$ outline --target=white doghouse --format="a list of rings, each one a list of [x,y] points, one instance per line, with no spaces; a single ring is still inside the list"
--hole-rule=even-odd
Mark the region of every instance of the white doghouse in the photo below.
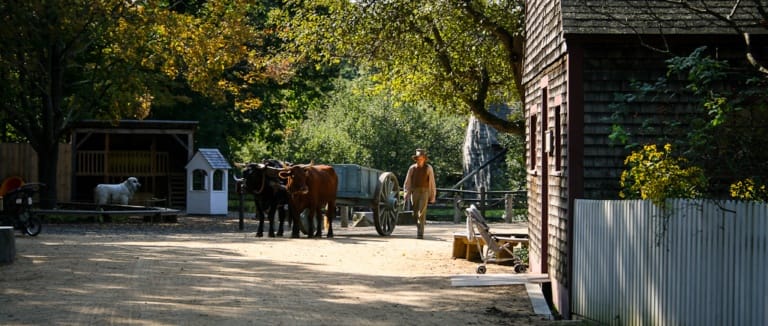
[[[132,198],[141,185],[136,177],[129,177],[124,182],[117,184],[98,184],[94,189],[94,199],[96,204],[101,205],[112,203],[125,205],[129,203]]]

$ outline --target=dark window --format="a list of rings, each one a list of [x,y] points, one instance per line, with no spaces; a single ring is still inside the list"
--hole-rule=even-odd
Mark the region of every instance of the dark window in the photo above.
[[[215,170],[213,176],[213,190],[218,191],[219,191],[223,190],[224,176],[223,178],[224,172],[221,170]]]
[[[561,168],[561,150],[562,133],[561,122],[562,122],[561,115],[561,107],[557,105],[554,109],[554,150],[555,170],[560,172]]]
[[[529,151],[529,169],[533,170],[536,166],[536,143],[537,123],[536,114],[530,117],[530,128]]]
[[[192,190],[206,190],[206,180],[207,172],[201,169],[197,169],[193,171],[192,178]]]

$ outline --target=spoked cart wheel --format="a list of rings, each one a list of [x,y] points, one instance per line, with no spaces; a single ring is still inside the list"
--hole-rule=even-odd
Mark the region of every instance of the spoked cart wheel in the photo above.
[[[398,210],[400,206],[398,203],[400,188],[395,174],[391,172],[384,172],[379,177],[379,182],[374,193],[374,198],[372,204],[373,218],[376,229],[379,235],[386,236],[391,235],[396,225],[398,217]]]
[[[309,213],[309,209],[304,209],[299,215],[299,221],[298,219],[299,225],[299,229],[303,234],[307,235],[308,233]]]
[[[299,229],[302,234],[306,235],[308,234],[309,216],[310,211],[309,209],[305,209],[300,213],[299,218]],[[326,222],[319,226],[314,226],[313,232],[317,230],[317,227],[319,227],[323,228],[323,231],[327,231],[327,219]],[[316,222],[315,218],[313,218],[312,223]]]

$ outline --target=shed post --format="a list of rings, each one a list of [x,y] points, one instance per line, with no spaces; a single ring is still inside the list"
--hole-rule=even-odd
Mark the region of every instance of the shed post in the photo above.
[[[510,223],[511,223],[514,216],[514,195],[510,193],[511,194],[505,194],[505,222]]]
[[[487,196],[485,186],[480,186],[479,189],[479,193],[480,199],[479,203],[480,207],[480,210],[483,216],[486,217],[486,198]]]
[[[454,195],[453,201],[454,215],[454,223],[456,224],[460,223],[460,221],[462,216],[461,207],[462,198],[460,194],[461,193],[456,192]]]

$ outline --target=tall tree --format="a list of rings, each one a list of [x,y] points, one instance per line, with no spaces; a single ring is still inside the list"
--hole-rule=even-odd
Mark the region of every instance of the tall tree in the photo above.
[[[480,120],[503,132],[522,135],[524,131],[524,122],[518,117],[497,117],[488,110],[491,104],[515,102],[523,96],[521,78],[524,14],[523,0],[485,1],[481,0],[442,1],[438,0],[422,1],[331,0],[303,1],[289,1],[283,12],[285,23],[284,35],[295,42],[299,53],[332,63],[347,60],[374,67],[382,87],[405,95],[404,101],[429,100],[442,110],[458,112],[470,112]]]
[[[58,151],[59,142],[68,135],[74,122],[89,118],[112,119],[145,117],[154,101],[168,101],[173,97],[166,86],[181,83],[206,96],[223,101],[229,97],[237,109],[250,111],[261,103],[253,94],[242,91],[242,85],[284,73],[286,65],[267,60],[255,51],[260,35],[249,26],[245,18],[251,7],[250,0],[229,0],[206,2],[188,1],[164,2],[110,0],[27,0],[0,2],[0,77],[4,87],[0,88],[0,115],[11,129],[28,140],[38,155],[39,179],[49,186],[42,197],[42,204],[49,207],[55,204]]]
[[[219,148],[225,156],[229,157],[246,143],[263,144],[268,150],[277,146],[284,140],[285,129],[295,121],[305,119],[307,111],[317,103],[323,95],[333,88],[333,82],[341,73],[341,65],[320,65],[307,58],[295,58],[290,50],[294,43],[286,43],[275,31],[280,29],[271,15],[273,10],[283,7],[285,0],[263,0],[251,2],[248,6],[246,20],[255,35],[248,47],[256,51],[264,65],[259,67],[253,64],[237,65],[224,74],[229,82],[238,81],[237,93],[252,99],[259,99],[250,108],[237,105],[238,97],[229,93],[225,101],[213,101],[190,89],[189,85],[178,85],[179,88],[171,91],[176,98],[184,98],[184,105],[170,101],[163,102],[155,101],[150,117],[154,119],[181,119],[219,122],[214,124],[206,123],[200,125],[195,138],[197,146],[210,146]],[[237,76],[254,72],[267,78],[251,78],[245,79]],[[183,11],[190,10],[188,5]],[[234,105],[239,109],[233,110]]]
[[[306,120],[290,128],[282,145],[273,152],[277,157],[298,163],[316,162],[321,163],[352,163],[396,173],[402,181],[412,161],[411,157],[415,148],[426,148],[436,172],[438,184],[454,183],[456,177],[462,174],[461,153],[466,117],[462,115],[439,114],[423,103],[398,105],[397,95],[371,92],[371,88],[376,85],[365,75],[352,80],[340,79],[336,81],[337,89],[329,94],[324,106],[311,109]],[[253,150],[255,145],[239,153],[247,160],[261,160],[263,154]]]

